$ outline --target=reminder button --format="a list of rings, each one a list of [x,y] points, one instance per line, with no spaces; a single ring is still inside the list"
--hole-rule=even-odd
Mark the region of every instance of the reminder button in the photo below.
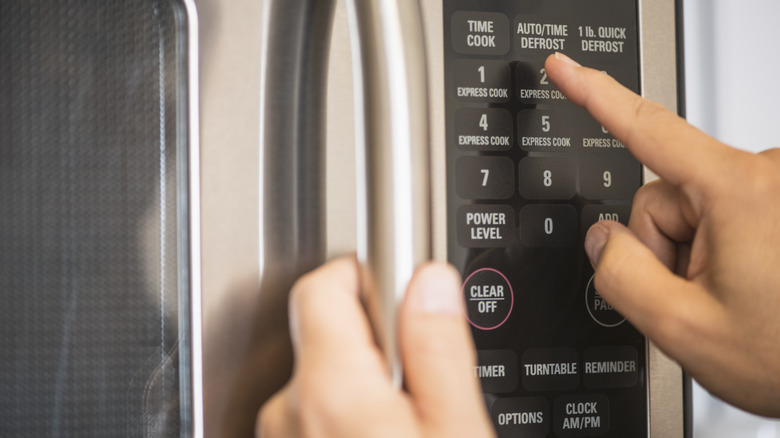
[[[451,24],[451,38],[453,48],[457,53],[469,55],[490,55],[494,56],[506,54],[509,50],[510,40],[509,20],[504,14],[498,13],[463,11],[453,13]]]
[[[613,347],[592,347],[587,349],[583,355],[584,384],[591,389],[622,388],[628,388],[637,385],[639,378],[639,365],[637,349],[630,346],[617,346]]]

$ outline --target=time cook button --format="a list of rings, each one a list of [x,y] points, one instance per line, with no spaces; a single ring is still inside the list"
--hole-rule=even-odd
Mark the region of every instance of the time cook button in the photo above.
[[[453,49],[460,54],[473,55],[504,55],[509,51],[510,41],[510,32],[508,16],[500,13],[464,11],[458,11],[453,14],[451,23],[452,27],[451,36]]]
[[[482,268],[473,272],[464,282],[463,289],[467,306],[467,318],[474,327],[484,330],[492,330],[498,328],[506,322],[513,308],[514,298],[512,288],[504,274],[495,269],[489,268]]]

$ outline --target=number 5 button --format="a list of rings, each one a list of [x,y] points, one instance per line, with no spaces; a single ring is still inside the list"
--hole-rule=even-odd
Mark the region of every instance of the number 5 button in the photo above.
[[[455,167],[456,190],[459,196],[466,199],[508,199],[514,194],[514,167],[512,161],[508,157],[488,156],[464,157],[457,160]]]

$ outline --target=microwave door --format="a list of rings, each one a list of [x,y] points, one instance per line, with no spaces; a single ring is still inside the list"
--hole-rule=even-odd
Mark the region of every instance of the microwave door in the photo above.
[[[244,50],[259,52],[259,129],[255,135],[244,126],[210,111],[210,103],[224,99],[224,95],[211,89],[216,81],[204,81],[204,156],[226,147],[219,130],[240,130],[246,155],[232,165],[257,176],[254,182],[248,179],[229,195],[206,184],[204,191],[204,377],[206,433],[227,435],[252,433],[258,407],[285,383],[291,373],[292,357],[287,324],[287,296],[294,281],[332,256],[354,252],[358,246],[364,263],[363,280],[376,279],[376,286],[365,287],[388,299],[365,299],[374,303],[377,331],[385,320],[389,362],[394,362],[394,317],[384,317],[384,312],[392,313],[416,265],[429,258],[428,207],[426,78],[419,7],[414,1],[384,1],[381,8],[368,2],[354,2],[336,9],[340,26],[332,30],[335,2],[272,0],[263,2],[260,45],[251,38],[242,40],[234,59],[243,59]],[[257,233],[257,247],[245,246],[246,259],[258,263],[254,269],[241,259],[242,270],[209,256],[210,252],[235,254],[208,224],[226,220]],[[219,216],[221,207],[240,199],[257,207],[258,216]],[[232,15],[232,21],[245,14],[220,2],[205,2],[202,8]],[[414,56],[413,69],[387,72],[391,66],[409,64],[408,60],[383,58],[388,53],[398,53],[400,41],[403,56]],[[220,45],[204,46],[203,65],[227,56]],[[204,13],[204,35],[222,32],[212,14]],[[334,129],[326,130],[326,104],[338,125],[348,127],[334,139]],[[352,95],[360,99],[357,121],[347,120],[342,114],[352,114]],[[343,222],[355,224],[359,232],[345,236]],[[358,126],[356,137],[365,148],[354,149],[351,127]],[[357,167],[357,178],[344,182],[343,174]],[[245,91],[230,87],[239,101],[247,100]],[[231,270],[241,278],[218,280]],[[353,48],[342,29],[349,23]],[[204,159],[205,173],[217,163]],[[325,173],[326,161],[336,170],[329,176]],[[336,65],[328,65],[329,52],[337,58]],[[339,46],[329,47],[332,31]],[[350,72],[350,53],[358,66]],[[327,82],[328,69],[338,71]],[[325,241],[329,229],[336,239]],[[256,165],[246,158],[256,153]],[[241,171],[230,178],[243,179]],[[326,216],[337,218],[327,225]],[[396,12],[383,15],[379,9]],[[240,62],[235,69],[247,69]],[[327,91],[336,90],[327,100]],[[400,385],[400,372],[394,372]]]

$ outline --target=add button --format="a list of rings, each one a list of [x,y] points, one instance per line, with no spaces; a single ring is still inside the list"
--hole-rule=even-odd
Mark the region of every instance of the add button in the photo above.
[[[498,270],[490,268],[482,268],[473,272],[464,282],[463,291],[466,300],[467,318],[474,327],[484,330],[492,330],[498,328],[506,322],[513,308],[514,298],[512,289],[507,278]]]

